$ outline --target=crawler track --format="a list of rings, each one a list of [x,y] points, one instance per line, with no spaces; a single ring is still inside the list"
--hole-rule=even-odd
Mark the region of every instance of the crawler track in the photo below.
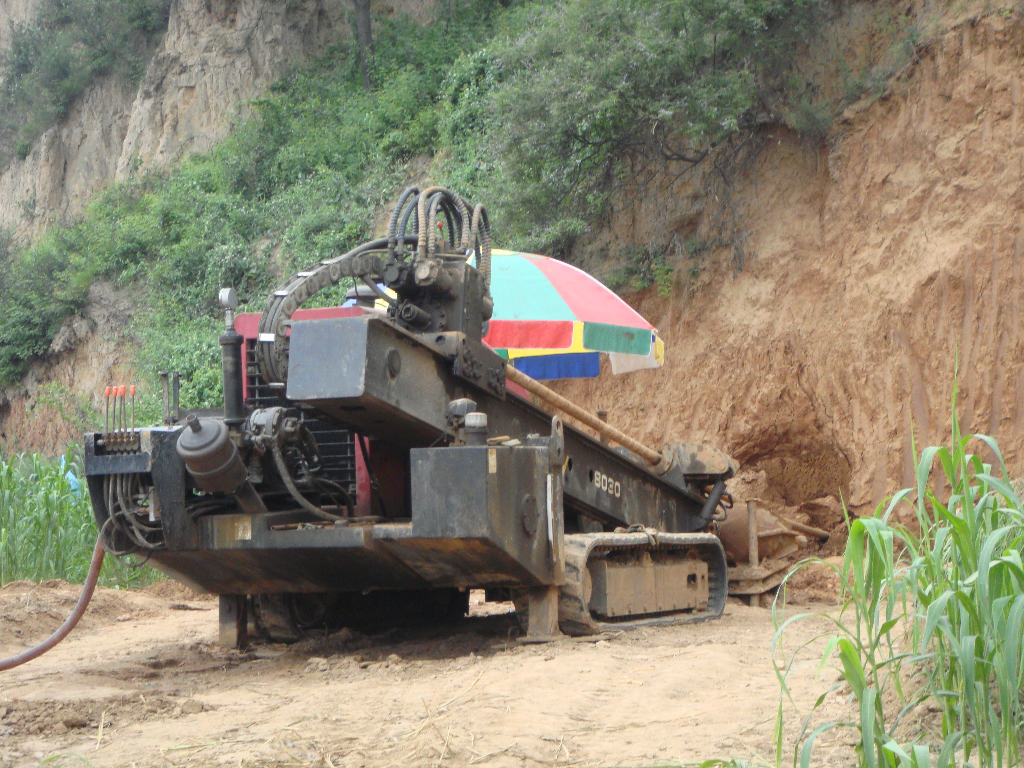
[[[667,533],[650,531],[633,533],[567,534],[564,541],[566,583],[560,588],[559,611],[559,625],[563,632],[573,635],[595,634],[611,630],[657,625],[700,622],[721,616],[727,597],[727,568],[724,551],[718,538],[712,534],[698,533]],[[698,561],[707,564],[707,604],[691,608],[608,618],[597,616],[592,612],[593,579],[590,568],[596,559],[613,555],[618,557],[647,553],[658,563],[674,563]]]

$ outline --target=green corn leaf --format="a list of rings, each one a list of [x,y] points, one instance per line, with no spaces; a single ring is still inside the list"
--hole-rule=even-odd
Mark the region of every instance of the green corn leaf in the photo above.
[[[953,765],[953,755],[960,744],[962,739],[960,732],[952,732],[944,739],[942,747],[936,761],[936,768],[946,768]]]
[[[801,748],[799,756],[799,762],[800,768],[809,768],[815,764],[811,763],[814,743],[818,736],[833,728],[842,724],[840,721],[833,721],[819,725],[808,735]]]
[[[848,638],[841,638],[838,643],[839,655],[843,670],[844,677],[858,700],[862,699],[866,683],[865,675],[861,662],[860,652]]]
[[[875,742],[875,735],[877,691],[869,687],[864,689],[860,704],[860,726],[862,755],[867,764],[868,768],[878,768],[879,763],[877,751],[878,747]]]
[[[888,765],[896,764],[900,766],[906,766],[911,764],[911,757],[894,739],[889,739],[881,745],[882,753],[887,757],[893,757],[897,758],[898,762],[891,760],[887,760]]]
[[[928,606],[922,640],[922,644],[926,645],[930,642],[932,635],[940,621],[948,620],[945,613],[946,605],[953,596],[953,592],[946,590]]]
[[[930,754],[928,748],[922,745],[913,745],[911,749],[911,760],[909,764],[913,768],[930,768],[931,764]]]
[[[886,635],[890,633],[892,629],[900,623],[902,616],[898,616],[884,622],[880,627],[878,631],[880,635]]]

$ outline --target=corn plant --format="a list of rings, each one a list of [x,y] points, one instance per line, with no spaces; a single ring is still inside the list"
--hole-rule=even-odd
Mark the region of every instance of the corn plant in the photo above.
[[[70,449],[61,457],[53,461],[37,454],[20,454],[6,459],[0,456],[0,584],[19,579],[41,580],[55,578],[76,582],[84,581],[97,535],[80,462],[74,450]],[[117,586],[153,581],[152,569],[140,569],[108,556],[101,573],[101,584]]]
[[[842,608],[838,615],[814,614],[830,623],[830,631],[802,643],[798,650],[775,661],[784,703],[792,703],[785,681],[805,649],[816,641],[825,643],[820,663],[834,662],[842,675],[838,687],[848,686],[854,715],[847,720],[818,723],[815,718],[829,692],[820,697],[804,721],[792,759],[802,767],[812,765],[815,741],[834,728],[850,728],[857,734],[857,764],[872,768],[968,765],[982,768],[1020,765],[1024,720],[1024,668],[1021,638],[1024,626],[1024,508],[1010,481],[997,443],[987,436],[960,434],[954,405],[951,447],[929,447],[917,458],[915,487],[901,491],[867,518],[849,520],[847,545],[841,569]],[[907,714],[924,706],[942,715],[934,730],[900,741],[898,727]],[[775,647],[790,627],[807,619],[812,614],[798,614],[777,627]],[[893,512],[908,505],[912,512],[912,525],[896,524]],[[969,449],[973,447],[988,451],[991,463]]]

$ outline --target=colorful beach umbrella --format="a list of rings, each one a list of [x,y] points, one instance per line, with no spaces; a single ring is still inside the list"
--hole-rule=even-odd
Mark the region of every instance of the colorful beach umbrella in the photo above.
[[[589,274],[563,261],[540,255],[495,249],[492,254],[490,291],[494,300],[494,310],[484,341],[508,358],[516,368],[537,379],[593,377],[600,373],[600,353],[608,354],[613,373],[661,366],[664,358],[664,346],[654,327],[611,290]]]
[[[613,374],[661,366],[664,361],[664,345],[655,328],[609,288],[587,273],[563,261],[541,255],[496,249],[492,253],[490,292],[494,301],[494,309],[484,340],[518,369],[535,379],[579,378],[599,376],[601,355],[607,353]],[[387,310],[387,303],[379,299],[373,305],[382,312]],[[393,296],[392,290],[380,285],[383,291]]]

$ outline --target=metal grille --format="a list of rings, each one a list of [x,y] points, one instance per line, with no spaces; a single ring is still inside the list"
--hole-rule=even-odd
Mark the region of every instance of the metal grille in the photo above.
[[[349,430],[341,429],[308,413],[302,412],[303,423],[315,437],[322,459],[324,476],[348,489],[354,500],[356,496],[356,465],[354,436]],[[253,408],[275,407],[282,404],[282,400],[261,376],[255,358],[256,339],[245,338],[246,404]]]

